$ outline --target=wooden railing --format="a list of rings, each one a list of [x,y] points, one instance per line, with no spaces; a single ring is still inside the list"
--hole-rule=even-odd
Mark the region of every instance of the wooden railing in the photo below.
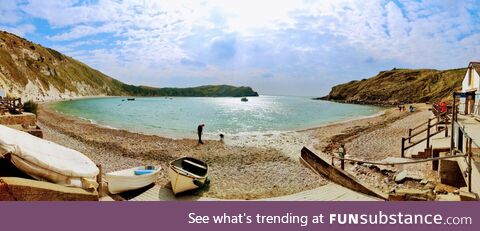
[[[401,152],[401,158],[405,157],[405,151],[425,141],[426,141],[426,149],[430,148],[430,138],[442,132],[445,132],[445,137],[448,137],[448,128],[446,122],[442,116],[437,116],[436,118],[436,122],[432,124],[432,122],[435,118],[430,118],[425,122],[413,128],[409,129],[408,133],[408,137],[402,137]],[[424,133],[426,131],[426,137],[416,141],[412,143],[412,138]],[[431,133],[431,128],[436,127],[438,131]],[[444,124],[443,128],[438,128],[438,124]],[[447,112],[441,113],[448,118]],[[423,129],[422,127],[426,125]],[[405,143],[408,141],[408,144]]]
[[[1,98],[0,101],[0,106],[4,106],[3,107],[11,112],[14,112],[21,113],[22,111],[23,106],[21,98]]]

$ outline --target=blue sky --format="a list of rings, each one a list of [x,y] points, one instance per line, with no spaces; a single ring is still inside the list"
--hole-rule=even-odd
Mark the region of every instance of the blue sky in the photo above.
[[[139,0],[120,1],[114,0],[66,0],[62,1],[44,0],[0,0],[0,29],[17,34],[42,45],[56,49],[85,63],[115,78],[131,84],[164,87],[180,87],[210,84],[250,85],[262,94],[319,96],[327,94],[333,85],[375,75],[380,71],[396,67],[449,69],[466,66],[470,60],[480,60],[480,28],[479,1],[421,1],[341,0],[336,1],[294,0],[191,1]]]

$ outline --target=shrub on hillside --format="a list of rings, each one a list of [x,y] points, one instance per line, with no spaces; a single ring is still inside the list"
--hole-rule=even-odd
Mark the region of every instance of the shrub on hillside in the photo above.
[[[37,114],[38,104],[30,100],[30,101],[25,102],[23,106],[23,110],[24,112],[28,112],[32,113]]]

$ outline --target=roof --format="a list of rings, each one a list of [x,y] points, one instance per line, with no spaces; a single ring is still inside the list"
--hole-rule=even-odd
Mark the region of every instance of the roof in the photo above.
[[[480,75],[480,62],[470,62],[468,67],[472,66],[475,71],[478,72],[476,73]]]

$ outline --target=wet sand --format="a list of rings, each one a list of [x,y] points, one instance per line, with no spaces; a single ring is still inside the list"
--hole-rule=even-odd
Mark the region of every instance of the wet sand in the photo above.
[[[391,156],[399,156],[400,138],[410,126],[423,122],[431,113],[425,110],[425,106],[419,106],[419,113],[399,112],[395,109],[387,109],[383,114],[373,117],[337,123],[300,131],[269,133],[253,135],[238,135],[225,138],[224,142],[209,140],[203,145],[198,145],[195,139],[171,139],[158,136],[141,134],[101,127],[86,121],[61,114],[49,109],[48,104],[40,106],[39,123],[43,130],[45,138],[84,153],[95,162],[102,165],[105,172],[148,164],[162,165],[163,169],[158,184],[168,187],[167,166],[168,162],[180,156],[191,156],[206,161],[210,167],[209,175],[213,181],[208,191],[204,191],[201,196],[224,199],[259,199],[289,195],[319,187],[330,182],[297,162],[303,145],[321,155],[332,155],[341,143],[345,143],[350,157],[367,160],[376,160]],[[389,178],[363,166],[348,165],[348,170],[371,186],[377,187],[383,191],[388,191],[391,185],[379,186],[377,182],[382,182]]]

